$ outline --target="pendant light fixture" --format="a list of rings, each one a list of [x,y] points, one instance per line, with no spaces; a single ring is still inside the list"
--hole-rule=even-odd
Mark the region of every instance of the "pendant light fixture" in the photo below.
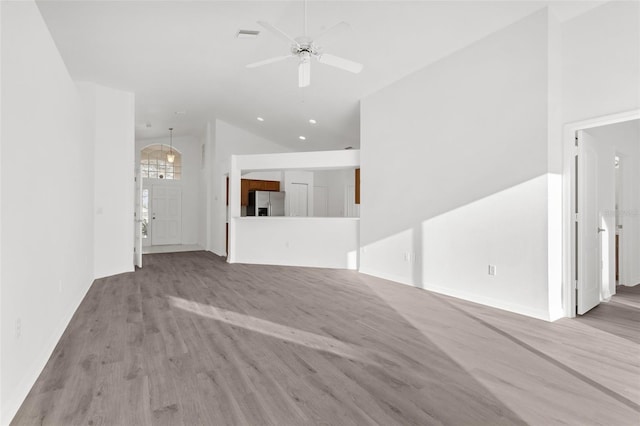
[[[173,128],[169,128],[170,132],[170,151],[167,155],[167,160],[169,163],[173,163],[175,160],[175,154],[173,153],[172,146],[172,136]]]

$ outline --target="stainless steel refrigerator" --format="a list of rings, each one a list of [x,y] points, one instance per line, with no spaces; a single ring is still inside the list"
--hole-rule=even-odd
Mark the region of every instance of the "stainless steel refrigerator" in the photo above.
[[[247,209],[247,216],[284,216],[285,194],[284,192],[267,191],[250,191]]]

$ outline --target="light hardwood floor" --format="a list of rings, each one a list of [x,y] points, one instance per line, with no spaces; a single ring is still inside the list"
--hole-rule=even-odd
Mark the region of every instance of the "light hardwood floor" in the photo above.
[[[269,266],[228,264],[207,252],[145,255],[143,270],[95,281],[12,424],[89,425],[511,425],[523,424],[640,425],[640,359],[638,331],[640,287],[620,289],[620,295],[581,318],[547,323],[347,271]]]

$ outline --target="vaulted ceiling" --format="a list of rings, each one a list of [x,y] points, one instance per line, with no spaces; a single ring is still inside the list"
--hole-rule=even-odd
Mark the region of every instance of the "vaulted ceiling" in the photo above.
[[[290,52],[287,43],[261,28],[255,21],[268,21],[295,37],[303,34],[303,1],[56,1],[40,0],[38,5],[73,78],[131,91],[136,93],[136,138],[166,137],[168,127],[175,127],[175,135],[200,135],[207,120],[216,117],[297,150],[339,149],[348,146],[359,147],[359,103],[361,99],[392,82],[548,5],[560,21],[566,20],[603,2],[493,1],[308,1],[308,34],[314,35],[341,21],[349,22],[351,29],[339,41],[325,47],[326,52],[361,62],[365,69],[359,74],[353,74],[314,62],[311,71],[311,86],[298,88],[296,60],[292,59],[253,69],[244,68],[246,64]],[[255,39],[236,39],[238,29],[262,30]],[[305,141],[298,140],[300,135],[307,136]],[[308,124],[312,117],[318,124]]]

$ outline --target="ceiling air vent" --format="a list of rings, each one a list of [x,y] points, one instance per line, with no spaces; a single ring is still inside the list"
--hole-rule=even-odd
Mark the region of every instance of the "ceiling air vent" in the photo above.
[[[240,29],[236,34],[237,39],[238,38],[254,38],[258,36],[260,32],[261,31],[255,30],[246,30]]]

